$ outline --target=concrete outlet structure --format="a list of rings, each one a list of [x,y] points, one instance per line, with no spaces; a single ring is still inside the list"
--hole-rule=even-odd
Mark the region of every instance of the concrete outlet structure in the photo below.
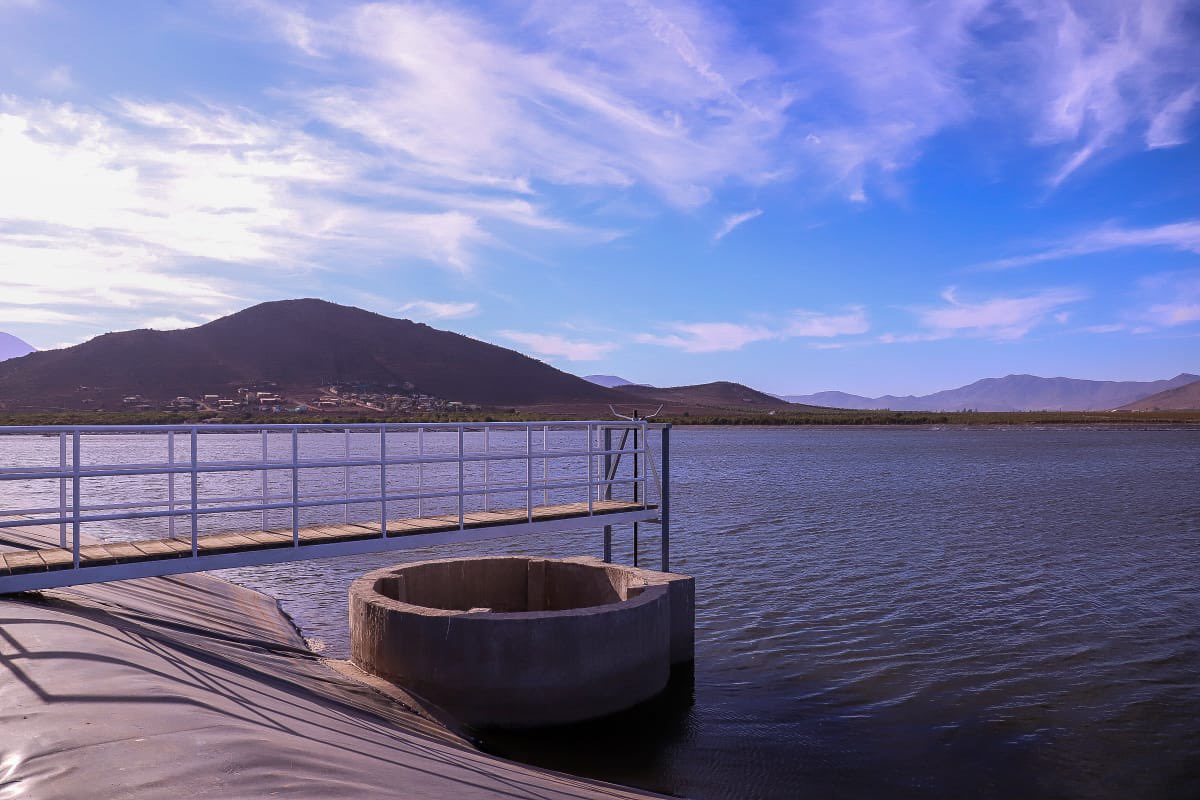
[[[437,705],[467,725],[525,727],[575,722],[623,710],[655,695],[666,686],[672,665],[694,659],[694,581],[691,577],[605,563],[589,557],[560,560],[520,557],[482,557],[419,562],[372,571],[352,584],[349,605],[352,659],[364,670],[398,684]]]

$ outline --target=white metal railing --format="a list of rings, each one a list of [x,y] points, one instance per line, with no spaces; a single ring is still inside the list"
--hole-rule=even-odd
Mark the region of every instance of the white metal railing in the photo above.
[[[233,515],[257,514],[256,526],[268,531],[272,515],[289,515],[293,547],[299,547],[303,511],[317,512],[318,525],[335,521],[327,512],[341,508],[338,522],[365,521],[378,525],[380,537],[387,539],[388,521],[404,508],[412,508],[409,517],[450,516],[457,512],[458,530],[464,530],[468,513],[523,506],[532,524],[537,494],[545,506],[555,497],[584,492],[589,516],[595,515],[595,503],[625,493],[644,509],[660,505],[666,566],[669,504],[669,427],[638,421],[431,423],[322,425],[230,424],[147,426],[0,426],[0,530],[38,525],[58,525],[60,547],[71,548],[73,567],[79,568],[82,526],[153,520],[166,523],[166,537],[180,539],[179,522],[185,523],[193,557],[201,557],[198,542],[205,521]],[[661,457],[653,457],[648,433],[659,431]],[[218,481],[217,491],[203,491],[209,481]],[[504,495],[519,497],[516,503],[497,500]],[[614,431],[622,434],[619,446],[613,447]],[[45,438],[57,439],[57,447],[46,447]],[[165,459],[146,454],[148,450],[161,451]],[[305,476],[317,475],[306,490]],[[630,432],[638,445],[627,447]]]

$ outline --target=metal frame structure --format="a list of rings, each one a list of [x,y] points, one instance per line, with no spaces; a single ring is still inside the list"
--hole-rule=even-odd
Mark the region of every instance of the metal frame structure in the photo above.
[[[602,519],[605,527],[605,560],[611,560],[611,525],[655,521],[662,528],[662,569],[669,569],[669,425],[652,425],[644,421],[592,421],[549,422],[301,424],[246,424],[70,426],[0,426],[0,458],[4,457],[3,439],[8,436],[58,437],[57,464],[35,465],[0,464],[0,482],[58,481],[58,505],[7,508],[0,502],[0,542],[6,530],[30,526],[58,526],[60,547],[71,551],[71,563],[61,569],[0,576],[0,594],[15,591],[410,548],[588,527]],[[83,525],[165,518],[170,539],[181,539],[178,522],[184,521],[192,552],[184,557],[91,566],[80,559]],[[261,512],[261,530],[268,530],[270,513],[290,512],[292,546],[231,553],[203,553],[198,546],[202,519],[210,515],[249,513]],[[301,543],[301,510],[341,506],[343,521],[364,525],[352,509],[375,505],[379,534],[373,538],[327,543]],[[84,447],[116,434],[165,437],[167,461],[143,463],[88,463]],[[432,500],[457,505],[458,530],[398,536],[388,534],[389,505],[414,502],[420,519]],[[165,496],[150,495],[126,502],[83,502],[85,481],[164,475]],[[262,456],[254,459],[214,460],[200,458],[200,442],[211,434],[260,435]],[[552,491],[586,490],[587,513],[564,519],[535,519],[535,494],[539,489],[547,506]],[[496,495],[521,495],[527,519],[502,525],[466,526],[469,503],[484,511],[496,508]],[[201,494],[201,475],[256,472],[262,475],[257,494],[210,497]],[[303,458],[300,439],[313,434],[346,437],[339,457]],[[346,484],[337,491],[302,492],[302,477],[307,471],[339,469]],[[637,508],[598,515],[594,502],[609,499],[622,487],[632,487]],[[549,449],[550,432],[585,432],[588,446]],[[378,434],[378,454],[353,456],[350,437],[355,434]],[[378,486],[356,492],[352,485],[351,470],[378,467]],[[429,452],[425,438],[428,433],[450,434],[458,443],[448,452]],[[437,465],[457,471],[457,480],[450,485],[429,484],[426,469]],[[570,465],[586,458],[586,472],[550,478],[552,460]],[[415,453],[394,455],[388,439],[407,434],[415,439]],[[496,451],[494,439],[505,432],[524,440],[524,450]],[[416,485],[396,486],[397,478],[388,468],[416,467]],[[290,437],[290,458],[270,458],[270,440]],[[517,462],[517,480],[496,481],[497,462]],[[631,456],[633,477],[622,477],[617,471],[623,456]],[[649,445],[649,430],[660,432],[660,456],[656,458]],[[477,453],[467,451],[468,434],[480,434],[483,446]],[[468,481],[467,466],[482,464],[482,482]],[[271,489],[271,474],[284,474],[287,492]],[[641,447],[624,448],[630,430],[640,434]],[[612,448],[612,431],[623,431],[621,447]],[[186,454],[179,459],[177,440],[184,437]],[[534,449],[534,430],[541,432],[542,448]],[[177,477],[185,480],[184,498],[177,490]],[[652,486],[659,502],[649,502]],[[540,480],[534,465],[542,461]]]

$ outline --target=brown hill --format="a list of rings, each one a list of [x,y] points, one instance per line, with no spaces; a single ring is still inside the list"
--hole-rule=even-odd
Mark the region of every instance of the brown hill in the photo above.
[[[738,383],[722,381],[703,384],[675,387],[657,387],[633,384],[616,387],[615,390],[637,400],[653,400],[661,403],[673,405],[765,411],[789,409],[796,410],[796,405]]]
[[[182,394],[193,397],[207,393],[227,393],[247,384],[276,382],[283,393],[298,393],[334,383],[414,384],[418,390],[441,398],[491,406],[551,402],[620,402],[626,397],[513,351],[429,326],[315,299],[266,302],[195,328],[171,331],[139,330],[107,334],[70,348],[39,352],[0,362],[0,407],[16,410],[82,407],[81,385],[89,387],[90,407],[120,408],[121,396],[137,394],[159,402]]]
[[[1200,380],[1185,385],[1163,391],[1124,406],[1119,410],[1142,411],[1171,410],[1200,410]]]

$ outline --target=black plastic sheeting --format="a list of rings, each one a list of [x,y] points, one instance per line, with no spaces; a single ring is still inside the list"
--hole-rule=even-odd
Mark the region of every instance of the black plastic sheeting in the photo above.
[[[657,796],[566,776],[487,756],[433,722],[368,687],[334,672],[313,653],[271,598],[204,574],[125,581],[0,598],[0,798],[385,798],[634,798]]]

